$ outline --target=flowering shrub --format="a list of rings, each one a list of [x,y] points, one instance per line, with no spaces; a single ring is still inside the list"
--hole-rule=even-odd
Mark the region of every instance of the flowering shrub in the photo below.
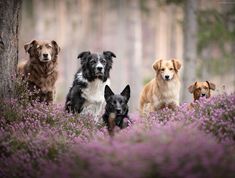
[[[154,177],[165,178],[229,178],[235,177],[235,148],[234,144],[235,138],[235,94],[228,95],[224,94],[219,96],[208,99],[203,99],[195,103],[193,108],[189,109],[188,104],[184,104],[176,111],[165,109],[155,113],[151,113],[145,119],[135,114],[130,115],[134,123],[129,127],[116,133],[114,137],[110,138],[105,127],[101,124],[96,124],[91,117],[86,118],[76,115],[65,113],[63,107],[59,105],[47,105],[40,103],[19,102],[15,99],[5,101],[0,104],[0,177],[12,178],[17,177],[97,177],[126,178],[124,177],[141,178],[150,178]]]

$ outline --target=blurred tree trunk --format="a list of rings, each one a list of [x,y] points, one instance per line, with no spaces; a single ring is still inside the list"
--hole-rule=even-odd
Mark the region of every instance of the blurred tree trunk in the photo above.
[[[187,89],[190,84],[194,82],[196,78],[197,48],[197,14],[198,1],[194,0],[186,0],[184,12],[184,50],[183,54],[184,62],[183,78],[182,95],[182,100],[183,102],[187,102],[192,100],[192,96],[190,94]]]
[[[169,43],[169,47],[168,52],[169,58],[176,58],[176,49],[177,51],[176,40],[177,34],[176,34],[177,18],[177,10],[176,12],[177,8],[176,5],[170,5],[168,9],[168,13],[170,17],[169,18],[169,41],[168,39]]]
[[[44,37],[45,27],[45,22],[44,24],[45,18],[45,12],[46,10],[44,9],[45,7],[44,1],[42,0],[33,0],[34,17],[35,26],[34,24],[35,30],[35,35],[37,38],[38,39],[42,39],[46,38]]]
[[[142,57],[142,32],[141,15],[141,11],[139,1],[131,0],[127,2],[129,7],[127,19],[128,18],[129,29],[128,34],[128,51],[127,49],[129,76],[129,82],[132,87],[131,95],[132,97],[130,101],[130,110],[133,111],[137,109],[138,107],[139,100],[139,96],[141,89],[142,85],[141,81],[142,74],[141,76],[142,63],[141,65]]]
[[[0,0],[0,98],[9,98],[14,96],[14,81],[16,81],[11,78],[16,75],[16,68],[18,60],[18,41],[19,21],[19,16],[21,8],[22,1],[20,0],[10,0],[6,1],[4,0]]]

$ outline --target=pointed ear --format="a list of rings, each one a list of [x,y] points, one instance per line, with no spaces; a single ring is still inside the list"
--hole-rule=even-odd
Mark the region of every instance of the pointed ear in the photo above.
[[[129,100],[130,96],[130,87],[128,84],[121,93],[122,96],[126,97],[127,101]]]
[[[188,91],[191,93],[193,93],[196,85],[197,85],[197,82],[196,82],[188,87]]]
[[[180,61],[176,59],[172,59],[172,64],[173,62],[174,69],[178,71],[181,67],[181,62]]]
[[[108,85],[105,86],[104,96],[106,101],[107,101],[110,96],[114,95],[113,91],[112,91]]]
[[[77,58],[80,59],[78,58],[82,58],[86,57],[91,54],[90,51],[83,51],[85,52],[81,52],[78,56]]]
[[[214,83],[207,81],[206,81],[209,87],[209,89],[214,90],[216,89],[216,85]]]
[[[156,72],[157,71],[161,68],[162,59],[158,60],[153,63],[153,68]]]
[[[109,58],[113,58],[112,57],[116,58],[116,56],[113,52],[109,51],[105,51],[104,50],[103,55]]]
[[[30,49],[35,45],[37,44],[37,41],[35,40],[31,41],[30,43],[26,43],[24,46],[25,52],[30,53]]]
[[[52,40],[51,43],[54,47],[55,51],[55,53],[57,56],[60,51],[60,48],[57,43],[56,41]]]

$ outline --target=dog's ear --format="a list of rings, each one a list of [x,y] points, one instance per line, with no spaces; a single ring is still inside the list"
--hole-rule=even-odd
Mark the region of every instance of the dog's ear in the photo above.
[[[83,51],[85,52],[81,52],[78,56],[77,58],[80,59],[78,58],[82,58],[86,57],[92,53],[89,51]]]
[[[191,93],[193,93],[195,89],[195,87],[197,84],[197,82],[194,83],[188,87],[188,91]]]
[[[172,59],[172,62],[175,70],[178,71],[181,67],[181,62],[180,61],[176,59]]]
[[[81,52],[78,56],[77,58],[79,58],[77,59],[81,58],[81,65],[83,66],[87,64],[88,60],[86,60],[89,55],[91,55],[91,52],[89,51],[83,51],[85,52]]]
[[[158,60],[153,63],[153,68],[156,72],[157,71],[161,68],[162,59]]]
[[[116,56],[113,52],[109,51],[103,51],[103,55],[109,58],[113,58],[112,57],[116,58]]]
[[[207,81],[206,81],[209,87],[209,89],[214,90],[216,89],[216,85],[214,83]]]
[[[57,43],[56,41],[52,40],[51,43],[53,46],[55,50],[55,53],[57,56],[60,51],[60,48]]]
[[[130,87],[128,84],[121,93],[121,95],[125,97],[127,101],[127,103],[130,97]]]
[[[107,84],[105,87],[104,95],[106,102],[110,96],[114,95],[113,91],[111,89]]]
[[[35,45],[37,45],[37,41],[35,40],[31,41],[30,43],[26,43],[24,46],[25,52],[29,53],[30,55],[31,53],[31,48]]]

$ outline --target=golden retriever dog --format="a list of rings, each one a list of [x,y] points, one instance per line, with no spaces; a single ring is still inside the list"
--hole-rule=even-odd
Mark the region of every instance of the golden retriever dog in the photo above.
[[[57,41],[45,41],[33,40],[33,41],[24,45],[25,51],[30,54],[29,55],[29,60],[23,62],[18,65],[17,70],[17,74],[27,81],[29,90],[32,91],[38,90],[38,93],[34,97],[38,98],[40,102],[47,102],[48,104],[53,102],[54,95],[55,91],[55,83],[57,79],[58,75],[57,67],[58,65],[57,59],[60,48],[56,42]]]
[[[208,81],[204,82],[197,82],[197,81],[188,87],[188,91],[193,94],[194,100],[194,101],[199,100],[200,97],[204,97],[209,98],[211,96],[211,92],[209,91],[214,90],[215,90],[216,86],[214,83]]]
[[[179,105],[180,83],[178,72],[181,67],[181,63],[179,60],[173,59],[171,60],[159,60],[155,61],[153,65],[153,69],[154,69],[156,74],[155,78],[145,85],[141,93],[140,100],[140,110],[142,114],[145,113],[154,111],[165,108],[166,107],[173,109],[174,109]]]

